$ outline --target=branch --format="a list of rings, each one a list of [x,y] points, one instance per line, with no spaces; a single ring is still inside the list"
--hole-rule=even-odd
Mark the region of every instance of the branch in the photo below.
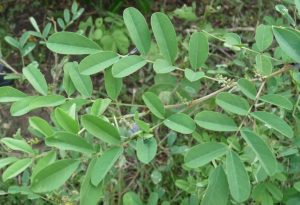
[[[18,74],[20,73],[16,70],[4,60],[5,59],[0,58],[0,63],[13,72],[13,73]]]
[[[193,100],[189,102],[185,102],[171,105],[166,105],[165,108],[178,108],[184,106],[192,107],[196,105],[209,99],[214,97],[221,92],[222,92],[231,88],[235,88],[237,84],[237,82],[234,82],[229,85],[211,93],[207,95],[197,99]],[[263,78],[264,80],[281,74],[291,69],[293,67],[290,65],[284,65],[282,68]],[[260,81],[263,79],[254,78],[256,79],[251,79],[251,81]]]

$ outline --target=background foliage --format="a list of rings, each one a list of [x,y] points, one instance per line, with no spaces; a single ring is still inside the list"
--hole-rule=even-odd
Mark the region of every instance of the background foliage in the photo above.
[[[21,1],[13,6],[11,1],[0,2],[1,12],[5,18],[0,18],[1,53],[0,60],[1,83],[0,92],[1,153],[0,165],[2,177],[0,184],[1,204],[116,204],[133,205],[178,204],[182,205],[273,204],[298,205],[300,200],[299,157],[299,90],[300,34],[297,29],[300,13],[300,1],[215,1],[187,2],[183,5],[175,1],[154,2],[138,0],[136,1],[104,1],[60,2]],[[28,15],[38,8],[43,12],[33,16]]]

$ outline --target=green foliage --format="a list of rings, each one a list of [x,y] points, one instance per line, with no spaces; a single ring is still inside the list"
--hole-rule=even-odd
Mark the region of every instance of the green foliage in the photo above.
[[[30,86],[18,89],[8,86],[0,87],[0,102],[10,109],[11,116],[28,116],[28,133],[18,132],[13,136],[0,138],[2,149],[0,162],[3,184],[8,187],[4,193],[22,195],[30,199],[46,199],[58,204],[68,204],[95,205],[99,203],[108,204],[141,205],[171,204],[190,205],[267,204],[296,204],[299,200],[299,133],[300,121],[299,108],[300,75],[297,67],[300,60],[299,46],[300,39],[295,20],[284,5],[277,5],[275,9],[284,17],[276,20],[269,16],[255,28],[251,28],[251,37],[241,35],[234,28],[229,32],[213,29],[211,25],[196,15],[196,5],[176,9],[172,16],[159,11],[146,18],[139,10],[131,7],[123,11],[123,20],[115,14],[107,14],[105,18],[89,19],[81,23],[77,32],[66,31],[82,13],[84,9],[79,9],[77,3],[73,3],[71,9],[64,9],[62,16],[55,19],[55,24],[49,22],[42,31],[34,17],[29,19],[35,31],[25,33],[18,39],[6,36],[5,41],[20,52],[22,60],[22,72],[17,72],[18,84]],[[31,52],[36,47],[41,51],[53,52],[55,66],[51,68],[52,79]],[[173,24],[179,19],[185,19],[185,25]],[[27,42],[30,36],[37,38],[37,43]],[[135,48],[129,52],[130,38]],[[206,7],[204,17],[209,16],[210,9]],[[299,9],[299,1],[295,1],[295,6]],[[45,115],[40,114],[41,109],[45,111]],[[150,30],[147,21],[152,25]]]

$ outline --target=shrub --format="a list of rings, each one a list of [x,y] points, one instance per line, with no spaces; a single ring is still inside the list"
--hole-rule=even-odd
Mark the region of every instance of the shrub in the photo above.
[[[57,79],[50,85],[39,67],[39,63],[34,61],[25,66],[20,75],[36,90],[33,95],[8,86],[0,87],[0,103],[11,103],[10,114],[16,117],[28,114],[29,128],[34,140],[45,145],[44,149],[36,149],[32,143],[18,135],[13,138],[2,138],[1,143],[7,151],[13,150],[14,156],[9,152],[0,161],[0,167],[5,169],[2,175],[3,181],[12,183],[15,191],[32,199],[46,196],[55,203],[80,201],[81,205],[92,205],[102,201],[107,204],[142,205],[146,200],[149,204],[199,204],[204,205],[249,204],[298,203],[300,187],[299,174],[299,73],[295,63],[300,63],[300,32],[294,27],[296,23],[282,4],[275,7],[288,22],[277,25],[259,25],[256,29],[254,43],[250,48],[236,33],[218,33],[197,28],[188,31],[188,43],[179,44],[174,27],[166,14],[158,12],[151,15],[151,27],[156,44],[152,40],[152,35],[144,16],[136,8],[127,8],[122,15],[130,37],[136,48],[124,55],[108,50],[104,50],[92,40],[78,33],[64,31],[68,24],[57,21],[63,31],[51,30],[51,24],[41,32],[36,22],[31,18],[35,31],[28,34],[18,42],[9,37],[5,39],[19,50],[23,57],[36,46],[26,44],[27,35],[34,35],[55,55],[54,69]],[[214,70],[213,57],[224,59],[224,56],[212,56],[210,45],[216,45],[223,53],[232,52],[235,59],[227,59],[229,66],[218,64]],[[30,114],[33,110],[47,108],[51,121]],[[23,172],[23,183],[19,186],[16,179]],[[73,5],[72,13],[76,18],[78,7]],[[70,21],[70,12],[65,12],[65,19]],[[59,196],[69,195],[68,199]],[[58,75],[63,71],[63,76]]]

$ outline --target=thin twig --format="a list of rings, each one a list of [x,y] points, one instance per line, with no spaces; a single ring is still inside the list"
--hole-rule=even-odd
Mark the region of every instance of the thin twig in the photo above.
[[[18,74],[20,73],[16,70],[4,60],[5,59],[0,58],[0,63],[10,70],[16,74]]]

